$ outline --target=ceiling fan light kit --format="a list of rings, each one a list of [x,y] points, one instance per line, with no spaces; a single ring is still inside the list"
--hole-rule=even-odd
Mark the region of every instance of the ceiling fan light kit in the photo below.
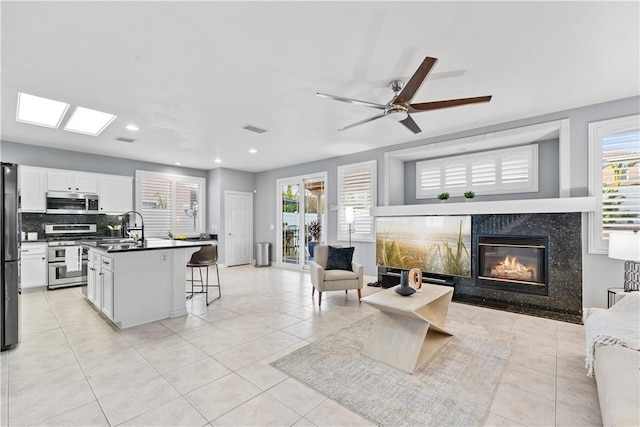
[[[348,129],[385,117],[403,124],[407,128],[415,134],[420,133],[421,130],[410,114],[415,113],[491,101],[492,96],[486,96],[411,104],[413,98],[422,85],[437,62],[437,58],[426,57],[406,84],[401,80],[391,80],[388,85],[394,93],[394,97],[386,104],[381,104],[322,93],[316,93],[317,96],[357,105],[383,110],[380,114],[343,127],[339,131]]]

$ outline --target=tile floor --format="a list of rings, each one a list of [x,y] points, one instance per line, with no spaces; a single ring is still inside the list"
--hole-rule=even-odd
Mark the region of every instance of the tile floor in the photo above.
[[[188,302],[189,316],[166,320],[124,330],[116,329],[84,300],[79,288],[23,294],[21,301],[21,341],[18,348],[0,355],[1,391],[0,424],[13,426],[30,425],[142,425],[211,426],[252,425],[339,426],[373,425],[365,419],[273,368],[267,363],[376,311],[369,306],[357,303],[356,293],[331,292],[325,294],[321,310],[312,301],[309,276],[305,273],[278,269],[243,266],[220,270],[224,296],[207,307],[200,295]],[[585,376],[584,361],[585,344],[583,326],[453,303],[448,318],[514,333],[516,340],[508,365],[494,397],[485,426],[592,426],[601,424],[595,381]],[[364,296],[380,289],[365,286]]]

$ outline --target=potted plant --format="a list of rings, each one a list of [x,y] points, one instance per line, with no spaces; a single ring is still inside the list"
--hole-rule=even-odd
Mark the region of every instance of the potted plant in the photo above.
[[[311,240],[308,245],[308,248],[310,257],[313,257],[314,248],[316,244],[318,244],[320,238],[321,232],[321,224],[316,219],[308,224],[308,230]]]
[[[438,194],[437,198],[442,201],[440,202],[443,203],[449,198],[449,194],[448,192],[445,192]]]
[[[475,193],[472,191],[467,191],[464,193],[465,201],[470,201],[475,197]]]

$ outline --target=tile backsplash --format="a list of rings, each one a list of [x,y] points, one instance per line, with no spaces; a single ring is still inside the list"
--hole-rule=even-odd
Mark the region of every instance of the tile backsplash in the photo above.
[[[40,240],[45,238],[45,224],[88,224],[95,223],[97,226],[97,232],[98,236],[109,236],[110,232],[107,226],[121,223],[121,216],[117,215],[69,215],[55,214],[33,213],[22,213],[22,232],[28,233],[31,232],[36,232]]]

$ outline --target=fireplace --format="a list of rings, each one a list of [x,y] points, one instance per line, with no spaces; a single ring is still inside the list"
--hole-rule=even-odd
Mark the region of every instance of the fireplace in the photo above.
[[[478,251],[477,286],[489,289],[539,295],[548,295],[548,236],[479,235],[478,240]]]

